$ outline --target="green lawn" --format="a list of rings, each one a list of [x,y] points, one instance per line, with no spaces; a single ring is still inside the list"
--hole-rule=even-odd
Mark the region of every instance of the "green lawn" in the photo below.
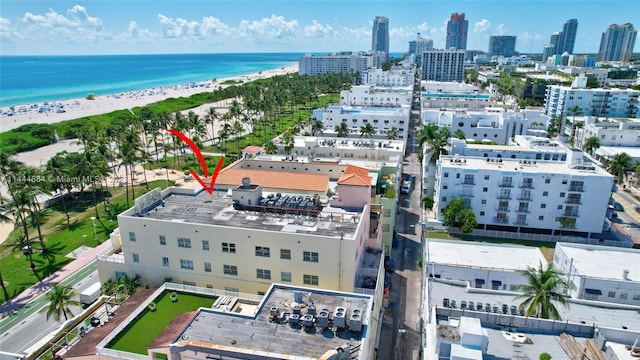
[[[156,301],[156,311],[151,311],[147,309],[135,320],[112,340],[106,347],[117,350],[140,354],[147,355],[147,346],[155,339],[177,314],[196,310],[201,307],[210,308],[217,298],[198,295],[184,294],[178,293],[177,302],[171,302],[169,292],[164,292]]]
[[[108,238],[110,234],[117,226],[116,216],[121,212],[127,209],[124,188],[108,188],[111,193],[109,211],[105,212],[102,203],[98,207],[100,221],[96,220],[96,237],[94,238],[92,218],[95,214],[92,200],[82,203],[67,204],[70,211],[71,225],[68,229],[64,213],[57,204],[45,210],[45,222],[42,226],[45,243],[49,251],[46,255],[41,254],[36,230],[32,227],[29,229],[33,254],[33,259],[39,276],[43,278],[58,270],[71,261],[66,255],[83,245],[94,247]],[[29,259],[21,253],[17,240],[18,234],[21,230],[13,230],[6,242],[0,245],[0,268],[10,297],[15,296],[38,281],[30,267]],[[157,187],[164,188],[166,183],[163,179],[148,183],[150,189]],[[136,186],[136,197],[141,195],[147,191],[144,185]],[[0,291],[0,300],[7,301],[2,296]],[[133,207],[131,199],[129,203]]]

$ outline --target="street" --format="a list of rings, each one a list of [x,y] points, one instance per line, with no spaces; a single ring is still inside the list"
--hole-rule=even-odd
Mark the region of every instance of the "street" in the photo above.
[[[48,304],[44,293],[31,302],[19,309],[16,314],[0,322],[0,349],[5,352],[20,353],[29,348],[60,326],[64,319],[63,317],[61,322],[57,322],[52,318],[46,321],[46,311],[38,312]],[[60,283],[65,284],[72,285],[78,294],[93,284],[98,281],[97,266],[95,260],[88,265],[67,278]],[[71,306],[70,308],[74,315],[80,314],[83,309],[79,306]],[[74,300],[78,300],[78,295],[76,295]]]

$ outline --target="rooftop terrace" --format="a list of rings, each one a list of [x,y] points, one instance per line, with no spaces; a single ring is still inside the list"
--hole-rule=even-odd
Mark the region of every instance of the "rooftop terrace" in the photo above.
[[[353,238],[362,215],[362,212],[349,212],[344,209],[326,206],[317,216],[297,215],[293,214],[239,210],[235,210],[232,204],[232,199],[226,195],[227,191],[221,192],[214,191],[211,195],[201,189],[195,193],[190,189],[183,189],[171,188],[162,192],[162,197],[157,192],[159,188],[135,200],[138,205],[124,212],[119,216],[137,217],[145,219],[212,226],[221,226],[312,235]]]
[[[293,288],[280,285],[273,285],[258,309],[255,316],[244,316],[231,313],[222,313],[207,309],[200,309],[196,316],[180,335],[172,347],[175,351],[185,347],[197,348],[203,351],[231,351],[237,353],[250,353],[254,355],[287,358],[295,355],[301,359],[318,358],[327,352],[345,345],[354,355],[359,352],[361,342],[369,333],[370,309],[373,301],[372,297],[345,293],[318,291],[314,289]],[[356,311],[360,311],[362,328],[338,328],[335,316],[333,322],[327,322],[326,328],[322,322],[323,312],[333,315],[338,308],[346,308],[346,324],[350,323],[351,315]],[[317,316],[311,316],[311,326],[304,326],[305,315],[314,313],[313,308]],[[295,312],[299,312],[299,317],[294,316]]]

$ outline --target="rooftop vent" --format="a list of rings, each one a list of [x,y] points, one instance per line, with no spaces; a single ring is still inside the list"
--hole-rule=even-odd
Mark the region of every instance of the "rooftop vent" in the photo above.
[[[298,315],[300,314],[291,314],[288,319],[289,323],[292,324],[298,324],[300,316]]]
[[[322,309],[318,314],[316,324],[321,327],[326,328],[328,327],[329,315],[329,310],[327,309]]]
[[[333,323],[336,327],[340,328],[344,328],[346,325],[346,308],[342,307],[337,307],[334,312],[333,317]]]
[[[306,327],[308,327],[313,326],[314,320],[314,319],[313,315],[307,314],[306,314],[302,316],[302,325]]]
[[[248,189],[249,188],[250,188],[251,181],[249,177],[243,177],[242,180],[242,188]]]
[[[350,330],[356,332],[360,332],[362,329],[362,311],[358,309],[353,309],[349,319],[349,326]]]

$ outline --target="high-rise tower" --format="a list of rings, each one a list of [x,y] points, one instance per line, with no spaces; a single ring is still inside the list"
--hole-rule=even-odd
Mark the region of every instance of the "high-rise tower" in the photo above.
[[[389,21],[387,17],[377,16],[374,21],[372,31],[372,52],[382,52],[389,53]]]
[[[563,26],[563,30],[559,32],[556,32],[551,35],[549,44],[544,47],[543,54],[549,56],[562,54],[566,52],[573,55],[574,48],[578,25],[577,19],[569,19]],[[543,61],[547,58],[543,56]]]
[[[637,33],[632,24],[628,23],[622,25],[612,24],[603,32],[597,59],[599,61],[628,61],[632,55],[637,35]]]
[[[447,49],[451,48],[455,48],[459,50],[466,50],[468,27],[468,22],[465,18],[465,13],[457,14],[459,13],[452,13],[450,19],[447,23],[447,32],[445,48]]]

